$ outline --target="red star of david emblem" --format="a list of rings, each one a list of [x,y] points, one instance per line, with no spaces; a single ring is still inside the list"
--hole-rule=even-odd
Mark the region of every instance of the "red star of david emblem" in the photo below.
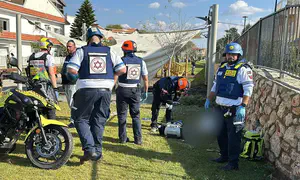
[[[98,61],[97,61],[95,62],[94,63],[94,68],[98,69],[102,68],[102,63]]]
[[[134,68],[131,72],[132,77],[133,76],[136,76],[137,74],[137,70],[135,69]]]

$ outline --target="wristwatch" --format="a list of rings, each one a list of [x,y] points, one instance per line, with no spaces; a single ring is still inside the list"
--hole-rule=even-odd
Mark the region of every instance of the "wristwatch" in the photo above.
[[[246,107],[247,105],[245,103],[241,103],[241,106]]]

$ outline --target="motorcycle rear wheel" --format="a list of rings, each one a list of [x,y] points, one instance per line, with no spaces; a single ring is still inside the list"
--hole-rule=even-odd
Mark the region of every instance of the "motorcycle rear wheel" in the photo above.
[[[44,128],[47,139],[49,143],[48,146],[43,145],[41,138],[41,134],[36,134],[35,131],[31,134],[25,145],[25,150],[27,157],[31,162],[35,166],[44,169],[57,169],[64,165],[69,159],[72,153],[73,149],[73,138],[69,130],[65,127],[54,125],[50,125],[45,127]]]

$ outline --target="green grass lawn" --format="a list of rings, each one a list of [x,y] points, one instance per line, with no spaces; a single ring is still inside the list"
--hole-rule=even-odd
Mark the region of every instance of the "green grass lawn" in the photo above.
[[[19,140],[17,148],[12,154],[0,158],[0,180],[13,179],[23,180],[54,179],[64,179],[68,180],[73,179],[79,180],[96,179],[175,179],[226,180],[237,180],[241,179],[246,180],[253,180],[270,179],[269,176],[273,171],[272,166],[265,162],[255,162],[242,159],[240,163],[240,170],[232,172],[224,172],[217,169],[222,165],[211,162],[210,159],[218,157],[216,142],[210,142],[204,145],[198,147],[194,147],[179,139],[168,139],[157,134],[159,133],[150,133],[150,121],[142,120],[142,125],[143,145],[139,146],[132,143],[122,144],[118,144],[118,135],[117,118],[113,115],[107,123],[104,134],[103,151],[104,159],[99,163],[88,162],[80,166],[79,159],[82,154],[81,145],[75,129],[71,130],[74,140],[74,149],[73,154],[67,164],[57,170],[44,170],[33,167],[24,153],[24,144]],[[204,69],[203,71],[204,63],[198,61],[196,71],[197,75],[189,78],[192,82],[192,87],[197,87],[192,96],[182,98],[183,105],[176,106],[174,112],[174,120],[189,120],[192,115],[201,110],[199,106],[203,105],[203,94],[199,93],[203,87],[199,86],[199,81],[203,81]],[[57,112],[58,119],[68,124],[68,120],[70,116],[70,112],[66,103],[59,103],[63,111]],[[151,118],[151,105],[144,103],[141,107],[141,119],[146,118]],[[131,120],[129,120],[127,132],[131,142],[133,139]],[[159,121],[163,120],[165,110],[161,108]],[[115,104],[111,104],[111,112],[116,112]],[[195,137],[196,142],[198,137]]]
[[[113,117],[107,124],[104,135],[103,150],[104,159],[99,163],[88,162],[80,166],[79,162],[79,158],[82,154],[80,142],[75,129],[71,129],[74,139],[74,150],[70,160],[66,165],[57,170],[44,170],[33,167],[24,153],[24,146],[22,141],[19,141],[17,149],[11,154],[6,157],[1,157],[0,168],[0,180],[9,179],[71,179],[171,179],[252,179],[265,179],[271,172],[271,166],[263,162],[253,162],[245,160],[241,160],[240,167],[240,171],[234,172],[223,172],[217,169],[221,165],[210,162],[210,159],[218,156],[217,152],[208,152],[206,148],[217,148],[215,142],[206,146],[195,148],[178,139],[168,139],[157,134],[150,134],[149,121],[143,121],[142,134],[143,132],[143,146],[137,146],[131,142],[123,145],[118,143],[117,117]],[[201,109],[197,106],[177,106],[174,115],[175,119],[184,119],[195,112]],[[66,103],[60,103],[61,106],[64,111],[58,112],[58,119],[68,124],[69,115],[69,111]],[[149,118],[151,112],[150,105],[142,105],[141,110],[141,118]],[[128,123],[128,136],[133,141],[131,123]],[[165,112],[161,111],[160,116],[160,121]],[[115,105],[112,104],[112,112],[115,112]]]

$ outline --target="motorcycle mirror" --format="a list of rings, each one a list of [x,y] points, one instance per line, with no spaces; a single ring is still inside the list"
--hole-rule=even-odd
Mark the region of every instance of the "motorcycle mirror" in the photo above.
[[[9,64],[12,66],[17,67],[18,65],[18,61],[15,57],[11,57],[10,60]]]
[[[9,64],[14,67],[18,67],[16,68],[21,72],[20,68],[18,66],[18,59],[14,57],[11,57],[10,60]]]

